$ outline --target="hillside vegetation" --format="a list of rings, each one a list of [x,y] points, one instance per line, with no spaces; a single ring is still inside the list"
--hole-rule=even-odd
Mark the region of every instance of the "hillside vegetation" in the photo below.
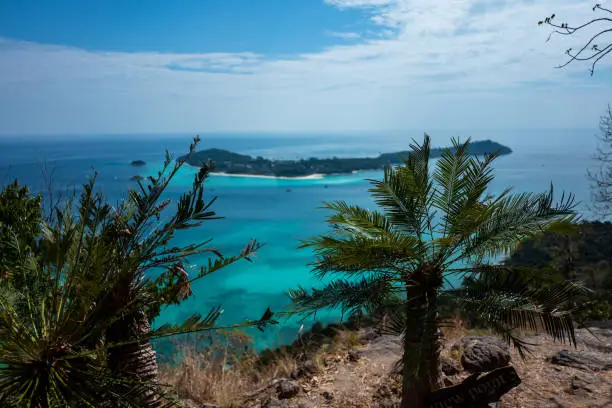
[[[410,151],[405,151],[381,154],[377,157],[347,158],[311,158],[299,160],[273,160],[236,153],[221,149],[213,148],[192,153],[189,157],[184,156],[179,159],[186,159],[188,164],[199,167],[212,161],[215,165],[215,171],[231,174],[260,175],[282,177],[301,177],[316,174],[334,174],[349,173],[362,170],[379,170],[390,164],[398,164],[408,157]],[[508,154],[512,152],[510,148],[489,140],[472,142],[469,148],[469,154],[485,155],[489,153]],[[432,158],[440,157],[445,149],[441,148],[432,148],[430,154]]]

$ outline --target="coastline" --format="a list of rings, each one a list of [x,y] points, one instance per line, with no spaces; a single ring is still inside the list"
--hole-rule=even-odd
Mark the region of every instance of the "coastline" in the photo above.
[[[268,179],[291,180],[305,180],[322,179],[326,176],[323,174],[313,174],[306,176],[298,176],[294,177],[278,176],[256,175],[252,174],[231,174],[220,172],[211,172],[210,175],[213,176],[232,177],[253,178]],[[198,168],[197,166],[189,166],[191,167]]]
[[[266,175],[246,174],[241,174],[239,173],[233,174],[222,172],[210,172],[209,174],[212,176],[230,177],[251,178],[269,179],[292,180],[307,180],[322,179],[329,175],[323,174],[313,174],[306,176],[286,177],[288,176],[270,176]],[[192,168],[197,169],[201,167],[192,165],[184,161],[183,165]]]

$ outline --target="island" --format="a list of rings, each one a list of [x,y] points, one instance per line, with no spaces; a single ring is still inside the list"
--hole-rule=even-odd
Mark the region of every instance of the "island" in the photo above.
[[[403,151],[392,153],[385,153],[375,157],[347,158],[312,158],[297,160],[270,160],[260,156],[256,157],[232,152],[222,149],[213,148],[195,152],[190,155],[181,156],[177,160],[184,160],[187,164],[198,167],[213,161],[215,172],[231,175],[260,176],[293,178],[317,175],[344,174],[358,171],[379,170],[388,165],[398,164],[409,155],[409,151]],[[470,147],[470,154],[482,155],[495,152],[501,155],[505,155],[513,152],[510,148],[490,140],[471,142]],[[430,153],[433,158],[440,157],[445,148],[432,148]]]
[[[135,175],[130,178],[131,181],[140,181],[144,179],[144,177],[139,175]]]
[[[134,166],[142,166],[146,165],[146,162],[142,160],[135,160],[131,162],[131,165]]]

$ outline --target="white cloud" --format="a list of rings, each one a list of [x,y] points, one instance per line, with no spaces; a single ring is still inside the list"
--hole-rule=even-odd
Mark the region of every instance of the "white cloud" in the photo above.
[[[381,6],[388,5],[394,3],[394,0],[324,0],[325,3],[341,8],[361,7],[359,8],[368,7]]]
[[[548,30],[535,23],[552,12],[579,21],[592,15],[589,3],[582,0],[505,1],[501,0],[449,0],[444,2],[427,0],[324,0],[339,9],[362,7],[378,28],[380,36],[366,35],[355,41],[334,46],[317,53],[300,54],[284,58],[271,58],[253,53],[221,53],[195,54],[96,52],[81,49],[0,39],[0,133],[71,133],[207,131],[344,131],[394,129],[411,129],[594,126],[609,97],[611,84],[589,76],[585,65],[574,64],[562,71],[552,68],[563,60],[563,50],[576,44],[578,39],[554,38],[547,43]],[[604,74],[612,61],[606,61],[601,69]],[[357,33],[335,33],[353,38]]]
[[[334,37],[350,40],[353,39],[358,39],[362,36],[360,34],[353,32],[329,32],[328,34]]]

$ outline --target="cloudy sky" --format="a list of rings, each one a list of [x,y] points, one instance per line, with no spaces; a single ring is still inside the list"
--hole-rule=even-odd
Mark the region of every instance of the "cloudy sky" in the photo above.
[[[564,49],[579,45],[581,38],[555,37],[546,42],[550,30],[535,23],[554,12],[560,21],[579,22],[593,16],[593,1],[585,0],[107,0],[0,0],[0,134],[78,134],[202,132],[210,131],[279,132],[345,132],[414,129],[438,129],[593,128],[609,101],[612,87],[612,56],[590,77],[587,65],[574,64],[562,70],[553,68],[564,61]]]

